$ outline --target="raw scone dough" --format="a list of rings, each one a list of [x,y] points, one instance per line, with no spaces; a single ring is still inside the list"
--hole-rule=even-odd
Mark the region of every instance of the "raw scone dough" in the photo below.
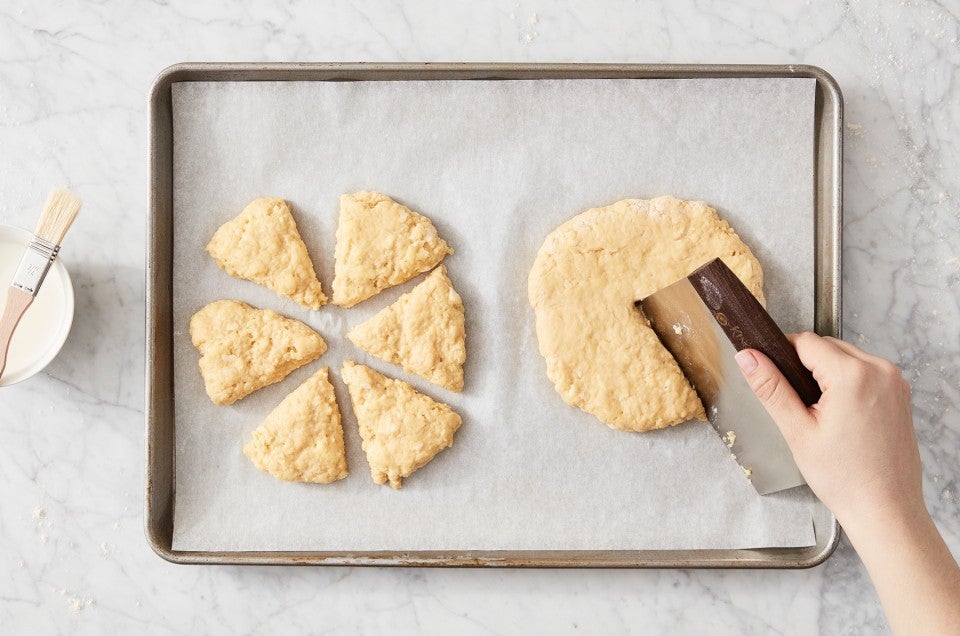
[[[360,348],[377,357],[393,364],[398,364],[407,372],[416,374],[437,385],[459,393],[463,387],[463,364],[466,358],[465,343],[464,308],[461,297],[454,289],[444,266],[440,265],[412,290],[365,322],[355,327],[347,334],[347,338]]]
[[[189,329],[192,341],[201,354],[199,364],[209,398],[217,405],[228,405],[265,386],[279,381],[295,369],[316,359],[326,351],[325,341],[308,326],[298,321],[281,316],[272,311],[255,309],[239,301],[221,300],[210,303],[192,316]]]
[[[221,268],[231,275],[258,283],[308,308],[320,309],[327,301],[289,207],[282,198],[258,198],[247,205],[240,214],[220,227],[205,248]]]
[[[680,279],[711,259],[720,257],[759,300],[763,301],[761,268],[757,260],[731,227],[703,202],[661,197],[649,200],[630,199],[583,212],[554,230],[546,239],[537,256],[528,281],[529,299],[535,311],[539,348],[547,363],[547,373],[564,401],[592,414],[613,428],[640,432],[667,427],[694,418],[705,419],[702,404],[670,353],[664,348],[634,302]]]
[[[454,434],[461,425],[461,417],[447,405],[436,401],[418,392],[408,383],[389,378],[367,367],[348,360],[343,363],[342,376],[348,387],[362,442],[374,481],[381,485],[388,480],[394,489],[400,488],[403,479],[427,463],[439,452],[453,445]]]
[[[335,263],[335,275],[333,283],[333,303],[343,307],[350,307],[378,293],[388,287],[399,284],[436,266],[445,256],[454,252],[439,236],[430,220],[380,193],[363,191],[340,196],[340,217],[336,234]]]
[[[328,370],[325,366],[284,398],[253,433],[250,441],[244,446],[243,451],[259,469],[281,480],[317,483],[330,483],[348,476],[341,420],[333,387],[328,378]]]

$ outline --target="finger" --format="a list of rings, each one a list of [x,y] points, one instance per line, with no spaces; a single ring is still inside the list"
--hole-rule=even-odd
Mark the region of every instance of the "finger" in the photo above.
[[[787,334],[787,337],[796,349],[799,346],[811,351],[816,348],[821,348],[823,353],[829,353],[829,345],[843,353],[855,357],[862,358],[869,355],[850,343],[830,336],[820,336],[812,332],[803,332],[794,334]]]
[[[748,349],[736,353],[736,361],[753,392],[778,426],[791,449],[799,441],[808,428],[814,424],[814,419],[809,410],[800,399],[796,392],[772,361],[759,351]]]
[[[824,338],[833,343],[839,348],[852,356],[888,373],[892,372],[891,366],[891,362],[885,358],[868,353],[851,343],[830,337]]]
[[[827,336],[823,338],[844,352],[863,361],[872,362],[876,360],[876,356],[872,356],[861,349],[850,343],[843,340]]]
[[[853,364],[859,364],[861,360],[843,350],[833,341],[810,332],[804,332],[789,337],[802,363],[811,372],[823,391],[827,391],[828,387],[832,381],[843,376]]]

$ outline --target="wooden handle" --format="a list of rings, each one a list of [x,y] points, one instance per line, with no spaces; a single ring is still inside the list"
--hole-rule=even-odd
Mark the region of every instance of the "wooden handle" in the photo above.
[[[809,370],[804,367],[792,345],[765,309],[721,259],[717,258],[698,269],[687,277],[737,350],[754,349],[763,353],[773,361],[807,406],[817,403],[822,395],[820,388]]]
[[[0,317],[0,377],[2,377],[5,368],[8,349],[14,332],[21,318],[34,299],[32,295],[10,286],[7,294],[7,298],[3,313]]]

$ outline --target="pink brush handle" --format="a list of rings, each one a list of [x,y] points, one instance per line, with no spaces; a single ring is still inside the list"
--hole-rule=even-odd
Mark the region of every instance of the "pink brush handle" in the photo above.
[[[6,360],[9,347],[13,334],[21,318],[34,299],[32,295],[18,289],[10,287],[7,294],[7,298],[3,313],[0,317],[0,377],[2,377],[6,364]]]

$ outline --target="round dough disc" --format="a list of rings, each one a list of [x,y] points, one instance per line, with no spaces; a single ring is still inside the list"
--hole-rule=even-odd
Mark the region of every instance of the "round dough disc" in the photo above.
[[[528,280],[529,299],[535,311],[539,348],[547,363],[547,373],[564,401],[593,415],[612,428],[633,431],[644,431],[668,427],[694,418],[705,419],[702,404],[669,352],[664,348],[634,302],[682,278],[711,259],[720,257],[763,304],[762,271],[758,261],[726,221],[704,202],[661,197],[648,200],[626,199],[605,207],[587,210],[561,225],[544,240]]]

